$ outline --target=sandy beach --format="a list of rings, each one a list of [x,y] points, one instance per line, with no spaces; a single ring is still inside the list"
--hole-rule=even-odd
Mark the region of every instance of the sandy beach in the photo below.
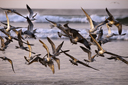
[[[16,73],[13,73],[11,66],[6,60],[6,62],[1,60],[0,65],[1,70],[0,71],[0,84],[5,85],[12,85],[16,84],[21,85],[70,85],[87,85],[85,84],[92,85],[122,85],[127,85],[128,81],[128,69],[127,65],[120,61],[109,60],[106,58],[111,56],[109,55],[105,55],[105,57],[96,57],[96,61],[92,63],[88,64],[90,65],[100,70],[101,71],[96,71],[92,69],[85,67],[81,65],[77,66],[73,66],[69,61],[69,57],[68,57],[63,54],[62,54],[57,58],[60,58],[61,66],[60,64],[61,68],[62,69],[58,70],[56,62],[54,62],[55,68],[55,74],[52,74],[52,72],[48,66],[47,68],[43,66],[38,62],[36,62],[30,65],[26,65],[25,62],[24,56],[28,56],[30,54],[29,53],[23,50],[19,49],[15,49],[15,46],[18,45],[16,41],[15,41],[11,43],[5,53],[4,55],[1,51],[1,56],[5,56],[12,59],[13,60],[14,68]],[[87,58],[87,54],[82,51],[79,47],[81,44],[76,45],[72,45],[68,39],[52,39],[55,44],[57,45],[64,41],[64,44],[62,48],[64,50],[70,50],[70,52],[68,52],[76,58],[83,61],[83,59]],[[127,41],[113,41],[103,45],[103,48],[114,53],[116,53],[120,55],[127,56],[128,54],[127,49],[128,51],[128,48]],[[32,51],[36,52],[36,54],[41,54],[41,58],[42,57],[46,54],[46,50],[44,49],[42,45],[38,40],[39,39],[33,40],[35,39],[28,39],[28,41],[35,45],[32,47]],[[50,45],[47,40],[48,39],[41,39],[42,41],[46,43],[50,50],[51,51],[52,51]],[[92,46],[92,51],[93,53],[95,48],[96,50],[96,46]]]

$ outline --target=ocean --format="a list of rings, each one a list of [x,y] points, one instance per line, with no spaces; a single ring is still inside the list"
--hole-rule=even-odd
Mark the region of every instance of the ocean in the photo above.
[[[89,37],[85,35],[88,33],[87,30],[90,29],[90,26],[86,17],[84,13],[81,9],[33,9],[34,13],[37,13],[36,19],[37,20],[33,21],[34,25],[34,29],[37,29],[38,34],[37,32],[36,36],[39,38],[46,38],[49,34],[49,37],[54,38],[59,38],[57,34],[58,30],[59,31],[61,30],[54,28],[55,29],[50,29],[50,23],[44,18],[50,19],[48,20],[53,20],[54,22],[61,23],[62,25],[66,23],[67,22],[69,22],[69,26],[72,28],[80,30],[84,37],[88,38]],[[108,9],[113,15],[115,19],[119,20],[122,24],[123,22],[123,28],[122,33],[126,33],[126,37],[122,37],[117,36],[113,38],[116,39],[120,39],[127,40],[127,31],[128,13],[128,9]],[[106,9],[85,9],[85,10],[95,22],[99,22],[97,23],[104,21],[108,16],[106,11],[104,10]],[[8,14],[8,15],[11,25],[18,26],[19,26],[23,27],[23,31],[27,29],[27,20],[22,17],[17,15],[13,13]],[[14,9],[18,12],[25,16],[27,16],[29,15],[27,9]],[[0,21],[5,22],[6,22],[6,17],[4,12],[1,8],[0,13]],[[112,32],[117,33],[116,27],[114,25],[112,28]],[[108,27],[104,26],[104,34],[107,35],[107,28]],[[0,33],[0,36],[4,36],[5,35]],[[12,33],[12,36],[15,36],[15,33]],[[3,26],[2,23],[0,28],[4,27]]]
[[[128,66],[124,63],[120,61],[110,60],[106,59],[112,55],[109,55],[105,54],[105,57],[96,57],[96,61],[88,64],[93,67],[99,69],[99,71],[96,71],[79,64],[78,66],[75,66],[71,64],[69,60],[70,58],[63,54],[57,57],[60,59],[60,70],[58,70],[56,62],[54,62],[55,68],[55,73],[54,75],[48,66],[47,68],[43,66],[38,62],[36,62],[30,65],[26,65],[25,62],[24,56],[29,56],[29,53],[23,50],[19,49],[14,49],[16,48],[14,47],[18,45],[18,42],[14,40],[8,47],[5,53],[1,52],[0,51],[1,57],[5,56],[13,60],[14,68],[16,73],[13,73],[10,63],[8,61],[4,61],[0,60],[0,84],[5,85],[127,85],[128,83]],[[59,45],[63,40],[64,42],[62,49],[63,50],[70,50],[68,53],[78,59],[84,62],[83,59],[87,59],[88,57],[87,53],[83,52],[81,48],[78,46],[83,46],[83,45],[79,43],[76,45],[72,45],[72,44],[69,39],[65,38],[66,37],[59,38],[57,34],[58,31],[61,31],[57,28],[50,29],[50,23],[45,20],[45,18],[47,18],[58,23],[64,24],[69,21],[69,26],[72,28],[79,30],[81,35],[82,35],[89,40],[89,36],[87,30],[90,29],[90,26],[86,18],[86,17],[81,9],[74,9],[64,10],[58,9],[60,10],[54,9],[34,9],[34,12],[37,13],[36,19],[38,19],[33,22],[34,26],[34,29],[38,29],[36,35],[37,39],[26,39],[35,46],[32,46],[32,51],[33,51],[37,54],[41,54],[41,58],[42,57],[47,53],[45,49],[43,47],[39,40],[40,38],[49,48],[50,52],[52,52],[52,49],[46,38],[48,37],[52,39],[56,46]],[[117,36],[111,37],[112,41],[102,45],[104,49],[113,53],[124,56],[128,56],[128,27],[127,25],[128,9],[111,9],[109,10],[117,20],[119,20],[123,21],[122,32],[127,34],[124,36]],[[94,21],[98,22],[102,22],[108,16],[105,10],[106,9],[85,9]],[[14,26],[21,26],[24,32],[27,28],[28,24],[25,19],[15,14],[8,14],[10,20],[10,24]],[[0,21],[5,22],[6,22],[6,17],[3,10],[0,10]],[[16,10],[25,16],[29,15],[26,9],[14,9]],[[96,54],[95,53],[96,46],[92,45],[91,48],[92,55]],[[111,29],[113,33],[118,33],[117,27],[113,26]],[[104,24],[103,29],[104,35],[107,35],[107,28]],[[11,32],[11,36],[16,36],[15,33]],[[4,34],[0,32],[0,36],[5,36]],[[4,26],[1,24],[0,29]],[[127,58],[124,59],[128,60]]]

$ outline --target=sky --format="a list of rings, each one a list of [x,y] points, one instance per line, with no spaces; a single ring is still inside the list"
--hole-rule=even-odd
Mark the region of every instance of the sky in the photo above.
[[[0,0],[0,7],[7,8],[26,8],[26,4],[28,4],[31,8],[46,9],[80,9],[82,7],[88,9],[103,9],[107,7],[107,8],[112,9],[128,9],[128,0]]]

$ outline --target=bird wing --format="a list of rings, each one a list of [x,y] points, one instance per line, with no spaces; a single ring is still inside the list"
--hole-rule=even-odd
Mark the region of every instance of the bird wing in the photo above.
[[[51,60],[47,63],[51,70],[52,70],[53,74],[55,73],[54,66],[54,64],[52,60]]]
[[[29,59],[31,57],[31,53],[32,49],[29,42],[28,43],[28,39],[27,42],[29,50]]]
[[[88,59],[91,60],[91,51],[82,46],[79,47],[85,52],[88,53]]]
[[[14,11],[14,13],[24,18],[26,18],[26,17],[16,11]]]
[[[10,9],[2,8],[0,9],[7,10],[7,12],[12,12],[25,18],[27,17],[24,17],[24,16],[13,9]]]
[[[82,7],[81,8],[85,14],[90,24],[91,29],[95,29],[94,28],[93,22],[91,18]]]
[[[92,67],[85,63],[83,63],[83,62],[78,60],[77,62],[85,66],[93,69],[99,71],[98,69]]]
[[[36,13],[31,17],[33,18],[38,14]]]
[[[34,26],[31,20],[27,17],[28,26],[28,30],[31,32],[33,32],[33,28]]]
[[[127,64],[128,64],[128,61],[124,59],[122,59],[124,58],[119,55],[106,51],[105,53],[112,55],[116,57],[123,62]]]
[[[55,57],[54,58],[54,59],[57,63],[59,71],[60,69],[60,59]]]
[[[28,65],[32,64],[34,62],[38,62],[38,56],[33,56],[33,58],[29,60]]]
[[[96,54],[92,56],[91,59],[93,61],[95,57],[97,54]]]
[[[7,27],[6,31],[8,32],[10,29],[9,20],[6,10],[5,12],[7,20]]]
[[[62,52],[73,60],[76,60],[77,62],[77,59],[65,52]]]
[[[10,63],[12,67],[13,72],[15,73],[12,60],[8,58],[7,59]]]
[[[56,49],[55,45],[52,40],[48,37],[47,38],[47,39],[51,45],[53,53],[54,55],[56,53]]]
[[[21,38],[21,31],[23,30],[19,30],[18,33],[18,39],[19,41],[18,42],[20,47],[23,47],[23,42]]]
[[[109,12],[107,8],[106,7],[106,11],[109,16],[109,18],[107,18],[111,21],[114,20],[114,19],[113,15]]]
[[[25,55],[24,58],[28,63],[29,61]]]
[[[1,47],[4,48],[5,47],[4,40],[0,35],[1,43]]]
[[[48,56],[49,58],[49,53],[50,55],[49,50],[47,46],[43,41],[39,40],[40,42],[41,43],[42,43],[44,48],[46,49]]]
[[[56,52],[59,52],[63,45],[64,41],[56,48]]]
[[[8,36],[8,37],[11,41],[12,38],[7,32],[2,29],[0,29],[0,31],[4,33],[4,34]]]
[[[118,28],[118,32],[120,36],[122,32],[122,24],[118,22],[114,25]]]
[[[70,36],[69,33],[67,33],[65,29],[60,25],[62,24],[58,24],[52,21],[47,19],[48,18],[44,18],[51,23],[52,25],[53,23],[52,27],[56,27],[60,29],[60,30],[68,36]]]
[[[26,4],[26,6],[29,12],[29,18],[32,18],[33,14],[33,12],[31,8]]]
[[[97,45],[98,49],[103,50],[103,49],[99,44],[93,37],[89,31],[89,34],[92,39],[95,43]]]

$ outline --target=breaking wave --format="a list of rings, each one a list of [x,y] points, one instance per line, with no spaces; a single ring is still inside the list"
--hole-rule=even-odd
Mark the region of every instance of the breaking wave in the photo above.
[[[46,22],[48,21],[44,18],[49,18],[47,19],[52,20],[56,22],[68,22],[66,21],[71,22],[75,23],[75,22],[79,23],[88,22],[87,18],[85,17],[87,16],[77,16],[79,15],[75,16],[61,16],[63,15],[59,16],[45,15],[39,15],[39,13],[36,17],[36,19],[37,20],[33,21],[39,23]],[[15,14],[10,14],[8,15],[10,22],[26,22],[26,19],[22,17]],[[93,14],[89,16],[93,19],[91,20],[94,20],[96,22],[101,22],[105,20],[106,17],[107,19],[107,16],[99,16],[95,14]],[[0,14],[0,21],[6,21],[6,17],[5,14]],[[125,22],[127,17],[128,19],[127,15],[126,17],[122,17],[122,18],[117,17],[117,19],[122,21],[125,20]]]

